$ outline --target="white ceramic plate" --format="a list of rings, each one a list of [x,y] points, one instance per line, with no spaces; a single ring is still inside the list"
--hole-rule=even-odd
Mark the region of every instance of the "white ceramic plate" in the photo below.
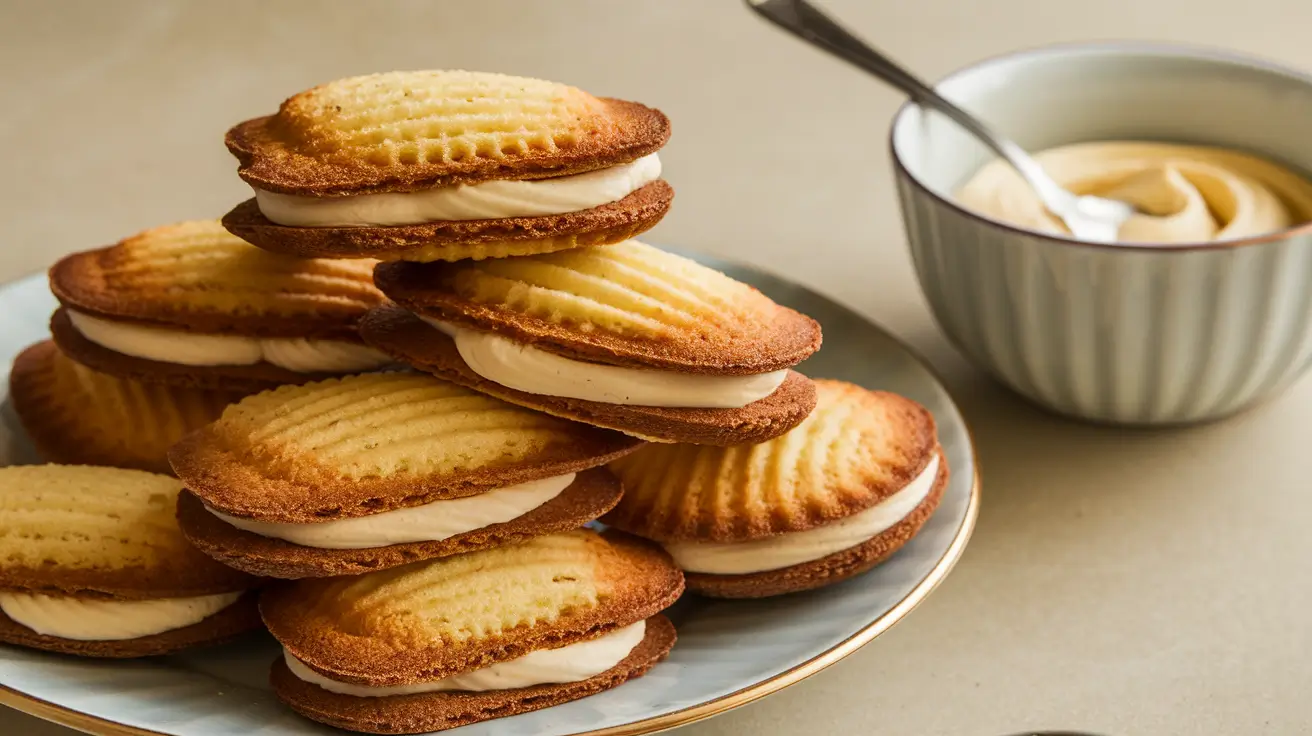
[[[547,736],[651,733],[717,714],[781,689],[841,659],[888,629],[919,603],[944,578],[963,551],[977,514],[979,490],[974,452],[963,418],[938,380],[919,358],[871,322],[827,299],[784,280],[735,265],[698,258],[822,322],[825,348],[801,368],[811,376],[845,379],[864,386],[901,393],[927,406],[935,417],[953,476],[939,509],[915,539],[874,571],[828,589],[758,602],[714,602],[686,596],[670,613],[680,637],[669,658],[645,676],[610,691],[561,706],[448,731],[453,736]],[[268,668],[279,649],[268,636],[252,636],[248,641],[194,654],[128,662],[92,661],[0,646],[0,703],[91,733],[187,736],[294,736],[342,733],[297,717],[277,702],[266,683]],[[6,377],[13,358],[24,346],[47,337],[47,318],[56,305],[41,274],[0,288],[0,377]],[[36,461],[9,407],[6,392],[0,431],[0,465]]]

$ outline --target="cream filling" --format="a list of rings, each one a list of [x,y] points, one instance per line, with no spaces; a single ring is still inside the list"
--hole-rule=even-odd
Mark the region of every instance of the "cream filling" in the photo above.
[[[656,152],[631,162],[581,174],[533,180],[499,180],[410,192],[321,197],[289,195],[255,189],[257,204],[264,216],[276,224],[304,227],[354,227],[404,225],[440,221],[456,221],[551,215],[584,210],[617,201],[660,177],[661,164]]]
[[[369,347],[344,341],[297,338],[256,338],[239,336],[195,334],[180,330],[105,320],[72,310],[67,311],[74,328],[90,341],[121,354],[162,362],[194,366],[252,365],[264,361],[291,371],[303,373],[323,372],[348,373],[375,369],[389,364],[393,361],[386,355]]]
[[[535,651],[518,658],[433,681],[393,686],[369,686],[348,684],[323,676],[284,650],[284,659],[291,672],[298,678],[335,693],[363,697],[381,697],[443,691],[471,691],[478,692],[515,689],[544,684],[580,682],[607,671],[625,659],[642,641],[645,635],[645,621],[640,621],[598,638],[553,649]]]
[[[239,592],[195,597],[159,599],[135,601],[97,600],[23,593],[0,592],[0,608],[7,617],[39,634],[73,640],[96,641],[111,641],[133,639],[154,635],[196,624],[236,602],[243,593]]]
[[[1083,143],[1041,151],[1035,158],[1056,181],[1077,194],[1106,197],[1132,203],[1141,211],[1122,225],[1117,239],[1122,242],[1169,243],[1232,240],[1271,233],[1312,220],[1312,182],[1272,162],[1238,152],[1218,148],[1159,143],[1114,141]],[[962,204],[987,216],[1041,232],[1069,234],[1068,227],[1045,209],[1033,191],[1008,164],[997,160],[983,167],[956,195]]]
[[[732,543],[692,542],[670,542],[663,545],[684,571],[713,574],[745,574],[778,569],[818,559],[861,544],[894,526],[905,518],[927,498],[934,486],[941,458],[937,454],[924,471],[905,487],[873,507],[837,521],[804,531],[783,533],[763,539]]]
[[[712,376],[604,365],[568,359],[491,333],[468,329],[421,316],[426,323],[452,337],[463,360],[478,375],[503,386],[528,393],[620,405],[690,408],[740,408],[771,395],[787,377],[787,369],[762,374],[743,376]]]
[[[374,548],[405,543],[443,540],[461,534],[515,519],[548,502],[565,490],[576,478],[572,473],[506,487],[469,497],[435,501],[421,506],[399,509],[361,517],[311,523],[274,523],[234,517],[206,507],[209,512],[232,526],[261,536],[281,539],[302,546],[325,549],[353,549]]]

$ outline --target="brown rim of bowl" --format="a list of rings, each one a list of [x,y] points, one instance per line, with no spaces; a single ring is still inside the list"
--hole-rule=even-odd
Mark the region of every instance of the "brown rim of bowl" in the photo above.
[[[1176,243],[1099,243],[1028,229],[995,219],[962,206],[956,202],[933,191],[912,174],[899,155],[895,142],[896,129],[901,120],[916,103],[908,99],[899,108],[892,120],[888,135],[888,150],[897,174],[926,196],[970,219],[1014,234],[1051,242],[1058,245],[1124,251],[1184,251],[1221,250],[1269,243],[1303,235],[1312,235],[1312,221],[1274,232],[1232,240]],[[1066,52],[1101,54],[1120,52],[1133,52],[1151,55],[1214,61],[1285,77],[1303,84],[1312,92],[1312,76],[1257,56],[1204,45],[1125,41],[1105,41],[1048,44],[990,56],[954,70],[933,85],[936,89],[962,75],[999,62]]]

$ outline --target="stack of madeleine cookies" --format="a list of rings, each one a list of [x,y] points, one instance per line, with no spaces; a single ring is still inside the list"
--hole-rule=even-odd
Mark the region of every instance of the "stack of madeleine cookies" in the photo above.
[[[877,565],[913,537],[939,505],[949,473],[930,413],[904,397],[804,375],[794,369],[822,346],[820,324],[713,269],[632,239],[661,220],[673,201],[657,152],[670,138],[669,120],[656,109],[541,80],[459,71],[386,73],[332,82],[293,96],[274,114],[236,125],[225,138],[255,196],[216,220],[151,229],[112,246],[69,256],[51,268],[53,338],[19,355],[10,378],[14,407],[41,454],[60,465],[0,469],[0,641],[89,656],[142,656],[220,642],[263,624],[282,647],[270,676],[278,698],[309,719],[366,734],[425,733],[543,708],[611,689],[648,671],[676,645],[667,610],[685,590],[725,599],[791,594],[845,580]]]

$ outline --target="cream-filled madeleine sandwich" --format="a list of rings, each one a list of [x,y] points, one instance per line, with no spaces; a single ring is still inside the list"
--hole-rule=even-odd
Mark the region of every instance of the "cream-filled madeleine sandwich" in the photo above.
[[[222,221],[231,231],[266,249],[303,256],[425,261],[522,255],[617,242],[654,226],[668,210],[674,192],[662,178],[658,151],[670,137],[669,120],[657,110],[625,100],[596,97],[571,86],[542,80],[470,71],[432,70],[386,73],[336,80],[286,99],[276,114],[243,122],[227,132],[227,147],[240,161],[239,175],[254,189],[255,197],[232,210]]]
[[[383,734],[405,734],[437,731],[553,706],[607,690],[642,675],[668,654],[675,641],[674,627],[662,613],[684,590],[681,573],[658,547],[626,535],[578,530],[533,538],[523,542],[351,577],[296,581],[273,586],[260,602],[263,619],[284,650],[273,666],[271,679],[275,695],[307,718],[352,731]]]
[[[51,318],[53,338],[66,356],[100,372],[137,381],[250,393],[279,385],[380,368],[392,362],[386,356],[362,344],[355,325],[360,317],[383,299],[370,280],[374,261],[303,259],[268,253],[230,234],[215,221],[192,221],[146,230],[109,247],[72,254],[50,268],[50,288],[62,306]]]
[[[901,548],[917,533],[939,505],[950,473],[938,440],[934,420],[927,410],[907,398],[838,381],[817,379],[817,409],[793,431],[765,443],[724,448],[651,444],[609,465],[624,483],[625,493],[619,505],[602,519],[606,524],[661,543],[685,573],[689,589],[705,596],[733,598],[764,597],[822,587],[867,571]]]
[[[261,627],[254,592],[258,579],[212,561],[186,543],[174,520],[174,505],[182,486],[175,478],[141,471],[88,466],[41,465],[0,467],[0,642],[72,655],[117,658],[157,655],[226,641]]]
[[[179,524],[189,540],[204,552],[233,567],[269,577],[296,578],[356,574],[510,543],[545,534],[579,528],[613,507],[621,495],[620,483],[602,466],[642,444],[632,437],[524,409],[419,372],[380,372],[276,389],[246,398],[226,409],[218,421],[187,436],[170,451],[171,464],[188,489],[178,501]]]
[[[375,284],[397,304],[374,309],[360,324],[367,343],[414,367],[517,404],[659,442],[728,445],[765,441],[793,428],[813,409],[816,393],[809,379],[790,368],[820,348],[821,332],[815,320],[777,304],[757,290],[691,260],[631,240],[615,245],[575,249],[551,254],[451,263],[384,263],[375,270]]]

